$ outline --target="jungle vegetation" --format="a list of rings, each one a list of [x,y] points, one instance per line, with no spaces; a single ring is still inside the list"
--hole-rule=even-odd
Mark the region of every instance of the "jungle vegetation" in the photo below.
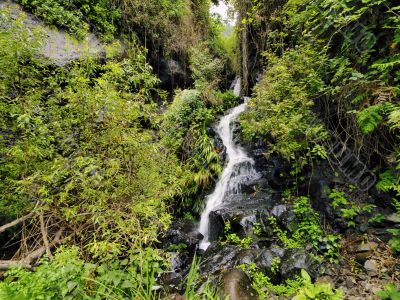
[[[107,47],[103,58],[88,54],[63,66],[53,64],[39,54],[46,38],[40,29],[32,32],[25,27],[23,15],[16,17],[7,9],[0,9],[0,242],[4,254],[0,261],[0,299],[162,299],[168,296],[156,288],[159,274],[168,269],[169,253],[160,247],[160,239],[176,216],[197,217],[203,206],[204,197],[223,168],[213,138],[207,130],[220,115],[241,101],[227,88],[235,73],[243,78],[243,94],[251,96],[248,110],[241,118],[243,139],[250,144],[262,140],[267,145],[266,156],[278,155],[290,165],[292,175],[301,180],[303,172],[319,161],[327,159],[326,141],[334,135],[346,140],[355,152],[379,178],[376,189],[390,196],[392,209],[400,215],[400,105],[400,5],[394,0],[231,0],[239,18],[232,36],[223,36],[224,25],[219,18],[210,14],[210,5],[219,1],[201,0],[18,0],[25,10],[41,18],[46,24],[58,27],[79,41],[93,32]],[[293,203],[302,227],[291,237],[280,231],[276,233],[287,247],[304,247],[304,241],[317,246],[321,235],[332,249],[323,259],[334,263],[338,258],[338,236],[324,230],[318,216],[304,195],[297,195],[292,188],[285,197]],[[313,284],[306,272],[284,285],[274,285],[267,276],[249,266],[244,267],[259,294],[268,299],[265,287],[296,299],[343,299],[342,292],[325,285]],[[178,88],[167,90],[160,88],[160,69],[155,66],[163,59],[175,59],[190,75],[190,82]],[[215,287],[210,283],[199,289],[198,262],[195,258],[185,282],[185,299],[220,299]],[[339,191],[331,191],[330,196],[345,216],[350,228],[356,215],[370,208],[356,207]],[[400,227],[391,228],[389,244],[394,255],[400,253]],[[382,299],[398,299],[400,293],[395,286],[388,286],[381,294]],[[231,235],[231,241],[246,246],[244,242]]]

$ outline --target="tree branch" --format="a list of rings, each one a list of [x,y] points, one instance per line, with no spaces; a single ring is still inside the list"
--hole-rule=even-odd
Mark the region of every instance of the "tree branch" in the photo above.
[[[47,235],[47,229],[46,229],[44,220],[43,213],[40,213],[39,215],[40,223],[40,227],[42,236],[45,249],[48,256],[52,261],[52,259],[53,257],[51,252]]]
[[[29,213],[29,214],[19,218],[11,222],[0,227],[0,234],[7,230],[8,229],[13,227],[23,222],[33,216],[34,212]]]
[[[46,251],[46,246],[37,249],[27,255],[26,257],[22,259],[17,261],[13,260],[0,260],[0,271],[5,271],[15,266],[16,267],[20,267],[28,269],[32,269],[33,267],[33,263],[39,259]],[[51,243],[48,245],[50,249],[54,247],[60,243],[68,237],[72,236],[76,233],[73,233],[65,238],[61,239],[62,233],[63,233],[65,228],[63,227],[59,229]]]

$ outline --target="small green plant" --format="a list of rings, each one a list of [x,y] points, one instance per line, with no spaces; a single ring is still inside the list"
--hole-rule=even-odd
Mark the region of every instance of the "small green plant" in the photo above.
[[[382,300],[399,300],[400,298],[400,289],[393,284],[390,284],[386,286],[384,290],[377,292],[377,296]]]
[[[260,223],[257,222],[253,224],[253,232],[256,236],[260,236],[262,233],[262,227]]]
[[[314,146],[314,148],[312,148],[311,153],[314,158],[318,158],[323,160],[327,159],[328,156],[325,147],[317,144],[317,145]]]
[[[200,263],[200,260],[195,256],[193,259],[190,269],[185,281],[184,299],[191,300],[207,299],[214,300],[222,300],[219,295],[217,290],[211,281],[207,280],[200,290],[198,289],[200,277],[198,271]],[[161,299],[156,297],[153,299]]]
[[[287,231],[283,230],[278,226],[277,221],[275,217],[272,216],[268,218],[268,223],[272,226],[274,234],[283,245],[287,248],[301,248],[303,245],[303,241],[302,241],[294,236],[295,237],[289,237]]]
[[[331,202],[332,207],[336,209],[337,208],[348,204],[348,202],[345,196],[345,193],[334,189],[329,195],[329,198],[332,199],[332,204]]]
[[[392,234],[393,236],[389,241],[389,245],[394,252],[399,253],[400,253],[400,227],[398,228],[392,229],[388,229],[388,232]]]
[[[296,276],[292,279],[288,279],[284,282],[280,284],[274,284],[272,279],[258,269],[255,263],[252,263],[248,265],[243,264],[236,267],[246,272],[249,276],[252,282],[252,287],[256,290],[258,294],[260,299],[269,299],[273,296],[282,296],[289,297],[295,294],[296,292],[301,286],[303,282],[300,276]],[[276,263],[279,260],[275,259]]]
[[[276,274],[279,270],[281,262],[281,261],[280,257],[274,257],[271,263],[271,272],[274,274]]]
[[[181,243],[179,244],[171,244],[168,248],[167,250],[171,252],[177,252],[181,253],[186,251],[187,249],[187,245],[185,244]]]
[[[311,282],[311,278],[308,273],[302,269],[301,274],[303,281],[303,285],[298,291],[295,297],[292,298],[292,300],[308,300],[312,299],[325,300],[340,300],[344,298],[344,294],[343,291],[333,289],[331,285],[322,283],[323,284],[314,284]]]
[[[292,199],[294,201],[293,206],[293,210],[297,216],[297,221],[294,232],[290,234],[286,231],[280,228],[275,217],[269,217],[268,221],[273,229],[275,235],[286,248],[302,248],[307,245],[307,243],[311,244],[317,252],[321,254],[332,262],[336,262],[338,257],[339,244],[338,242],[339,238],[335,235],[329,235],[324,231],[319,222],[319,215],[315,212],[311,206],[310,201],[307,197],[296,197]]]
[[[351,203],[346,199],[346,195],[343,191],[334,190],[329,194],[329,198],[333,200],[332,201],[331,206],[335,209],[339,209],[341,217],[347,221],[347,226],[355,228],[356,224],[354,220],[356,216],[357,216],[361,213],[372,213],[373,209],[375,205],[368,204],[361,206],[356,205],[355,203]]]
[[[376,293],[379,298],[383,300],[399,300],[400,298],[400,289],[393,284],[388,284],[383,291],[380,291]]]
[[[230,232],[231,228],[231,225],[229,221],[225,222],[224,233],[225,231],[225,238],[226,242],[231,244],[236,245],[242,248],[249,249],[253,241],[252,237],[250,236],[248,236],[244,238],[240,238],[236,233],[232,233]]]
[[[370,218],[369,219],[368,221],[369,223],[378,224],[385,220],[385,216],[382,214],[379,213]]]

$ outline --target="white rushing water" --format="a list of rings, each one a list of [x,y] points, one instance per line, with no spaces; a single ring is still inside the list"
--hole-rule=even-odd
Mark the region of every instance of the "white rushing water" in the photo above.
[[[247,106],[247,97],[244,102],[230,111],[226,116],[222,117],[217,128],[217,132],[222,140],[226,150],[227,158],[226,156],[227,163],[217,183],[214,191],[206,197],[206,206],[201,216],[199,228],[199,231],[204,237],[200,244],[200,249],[206,250],[210,244],[209,237],[209,219],[210,213],[223,203],[227,196],[241,193],[240,189],[241,185],[249,183],[259,178],[259,175],[254,168],[254,160],[248,156],[245,150],[234,142],[234,122],[241,113],[244,112]],[[240,80],[236,79],[233,89],[234,93],[239,96],[241,87],[240,86]]]

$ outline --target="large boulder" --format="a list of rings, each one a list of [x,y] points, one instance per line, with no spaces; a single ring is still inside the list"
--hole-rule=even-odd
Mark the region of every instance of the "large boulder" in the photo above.
[[[283,279],[287,279],[292,277],[296,275],[299,275],[302,269],[306,270],[311,276],[315,276],[316,272],[316,263],[314,259],[310,256],[309,252],[304,249],[286,249],[282,258],[281,257],[280,273]]]
[[[261,249],[253,245],[253,248],[248,249],[244,249],[234,245],[226,245],[218,243],[213,243],[205,252],[203,256],[203,262],[200,268],[200,272],[206,277],[215,276],[221,274],[225,270],[233,269],[240,265],[250,265],[254,263],[260,270],[267,274],[276,275],[280,278],[284,279],[291,278],[296,275],[299,275],[302,269],[306,270],[311,276],[315,276],[317,267],[315,261],[311,256],[309,252],[304,249],[285,249],[274,246],[267,249]],[[271,268],[277,259],[279,263],[277,270],[272,274]]]
[[[228,270],[222,275],[221,279],[220,290],[222,300],[227,298],[231,300],[254,300],[258,299],[256,291],[252,288],[250,279],[248,277],[243,271],[239,270]]]
[[[52,65],[61,66],[68,64],[74,60],[78,60],[88,55],[98,58],[104,58],[105,54],[105,45],[92,33],[88,34],[83,40],[78,41],[63,30],[48,26],[41,19],[30,13],[24,11],[20,5],[11,1],[2,1],[0,4],[0,9],[5,8],[9,10],[12,17],[17,18],[24,15],[23,24],[27,30],[32,32],[37,29],[40,28],[44,36],[43,45],[38,53],[48,60]],[[124,51],[125,47],[121,45],[120,49],[118,50],[121,55]]]
[[[210,240],[217,240],[223,233],[225,223],[230,222],[232,231],[243,237],[252,233],[253,228],[256,223],[261,225],[264,233],[271,234],[271,232],[266,221],[271,215],[271,211],[274,207],[276,202],[275,195],[270,192],[265,192],[256,192],[250,195],[242,194],[230,196],[220,207],[210,213],[210,228],[212,229],[210,233]]]

